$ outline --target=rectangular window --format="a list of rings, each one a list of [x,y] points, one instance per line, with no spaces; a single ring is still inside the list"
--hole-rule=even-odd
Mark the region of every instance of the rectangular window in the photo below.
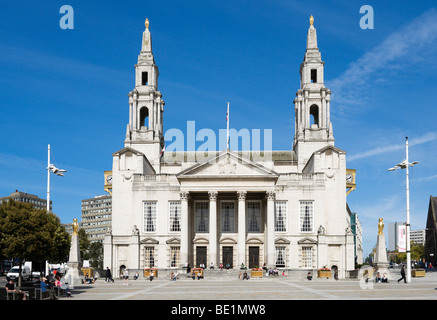
[[[303,232],[312,232],[313,230],[313,216],[314,214],[313,209],[314,211],[313,205],[313,201],[301,201],[300,204],[300,231]]]
[[[156,230],[156,202],[144,202],[144,213],[143,224],[144,222],[143,228],[144,232],[155,232]]]
[[[180,261],[180,247],[170,247],[170,267],[179,267]]]
[[[181,214],[181,202],[177,201],[179,202],[170,202],[169,205],[169,222],[170,232],[180,232],[181,230],[180,224]]]
[[[251,201],[247,202],[247,226],[248,232],[261,232],[261,209],[260,202],[249,202]]]
[[[285,247],[275,247],[276,263],[276,267],[285,267]]]
[[[287,201],[276,201],[275,204],[275,231],[278,232],[286,232],[287,211]]]
[[[148,73],[146,72],[142,72],[142,85],[148,85]]]
[[[144,260],[145,267],[149,267],[151,268],[155,266],[154,261],[155,263],[155,252],[154,247],[145,247],[144,252],[145,253]]]
[[[209,231],[209,203],[207,202],[196,202],[195,209],[195,231],[197,232],[201,232],[208,233]]]
[[[317,69],[311,69],[311,83],[317,83]]]
[[[221,231],[224,232],[235,232],[235,207],[234,202],[221,202]]]
[[[302,267],[305,268],[312,268],[313,263],[312,262],[312,247],[302,247]]]

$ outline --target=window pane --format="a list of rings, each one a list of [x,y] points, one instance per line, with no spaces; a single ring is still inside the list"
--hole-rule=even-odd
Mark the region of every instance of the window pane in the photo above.
[[[276,259],[276,266],[279,267],[284,267],[285,265],[285,247],[275,247]]]
[[[221,202],[221,226],[222,232],[235,232],[235,209],[234,202]]]
[[[209,203],[207,202],[196,202],[195,223],[195,231],[198,232],[209,232]]]
[[[286,228],[287,210],[287,202],[285,201],[277,201],[275,204],[275,231],[278,232],[286,232]]]
[[[302,247],[302,264],[303,268],[312,268],[312,248],[310,247]]]
[[[155,232],[156,230],[156,202],[144,202],[144,232]]]
[[[170,247],[170,267],[177,267],[179,266],[180,258],[180,247]]]
[[[261,217],[260,206],[260,202],[247,202],[247,217],[248,223],[247,221],[248,228],[248,232],[261,232]]]
[[[180,232],[181,230],[180,226],[181,210],[181,203],[179,202],[170,202],[169,204],[170,216],[170,220],[169,218],[170,224],[170,231],[173,232]]]
[[[155,266],[154,261],[155,261],[154,256],[154,247],[145,247],[145,251],[144,252],[145,254],[144,259],[145,267],[150,267],[150,268]]]
[[[300,228],[301,232],[312,232],[313,230],[313,201],[301,201],[300,204]]]

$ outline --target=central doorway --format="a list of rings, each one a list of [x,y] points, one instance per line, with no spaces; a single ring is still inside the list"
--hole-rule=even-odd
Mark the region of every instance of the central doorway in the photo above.
[[[228,263],[229,264],[231,269],[232,267],[233,269],[233,247],[231,246],[224,246],[222,252],[222,257],[223,267],[227,268],[226,267]]]
[[[206,268],[207,252],[207,247],[205,246],[197,246],[196,249],[196,267],[199,267],[203,263]]]
[[[259,266],[259,248],[258,246],[254,247],[250,246],[252,247],[249,247],[249,268],[258,268]]]

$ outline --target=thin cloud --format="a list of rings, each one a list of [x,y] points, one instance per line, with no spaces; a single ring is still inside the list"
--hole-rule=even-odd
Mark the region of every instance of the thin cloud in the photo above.
[[[348,158],[348,162],[377,155],[394,151],[400,150],[405,148],[405,144],[397,144],[395,145],[389,145],[376,148],[360,153],[350,155]],[[409,141],[409,146],[419,145],[425,143],[437,140],[437,132],[429,132],[418,138]]]
[[[437,10],[432,8],[406,25],[398,31],[390,35],[379,45],[365,54],[356,61],[350,64],[347,70],[338,77],[328,82],[328,87],[333,90],[333,96],[339,105],[342,111],[346,110],[346,105],[363,103],[362,91],[357,90],[357,86],[364,86],[370,83],[374,83],[376,73],[384,69],[393,68],[398,67],[399,63],[404,63],[411,60],[411,55],[417,58],[429,51],[432,46],[431,44],[437,40]]]

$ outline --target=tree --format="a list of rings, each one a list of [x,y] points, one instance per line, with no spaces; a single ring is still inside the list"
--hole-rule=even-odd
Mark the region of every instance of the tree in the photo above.
[[[85,254],[88,250],[90,245],[90,241],[86,232],[85,229],[81,228],[78,230],[79,246],[80,254],[82,258],[82,259],[89,260],[85,258]]]
[[[90,244],[89,251],[89,258],[91,261],[91,266],[95,268],[103,269],[103,244],[99,242],[94,242]]]
[[[39,262],[47,260],[52,261],[62,261],[62,257],[68,256],[69,249],[70,245],[69,236],[64,227],[61,225],[60,220],[55,214],[49,213],[45,210],[37,209],[30,204],[16,201],[10,199],[0,205],[0,251],[4,257],[11,259],[18,259],[20,276],[18,286],[21,287],[21,270],[22,264],[26,261],[35,261]]]

